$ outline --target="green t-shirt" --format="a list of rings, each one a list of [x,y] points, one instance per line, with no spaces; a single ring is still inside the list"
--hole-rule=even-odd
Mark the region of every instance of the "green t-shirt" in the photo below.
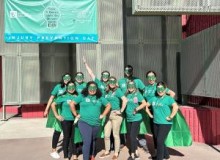
[[[118,81],[119,86],[122,91],[122,93],[125,93],[127,89],[127,82],[130,80],[126,78],[123,78]],[[143,82],[138,78],[134,77],[133,80],[135,83],[137,89],[142,90],[146,87],[145,86]]]
[[[126,118],[128,122],[131,122],[138,121],[142,120],[142,114],[138,112],[135,114],[133,114],[134,111],[144,99],[140,92],[138,91],[135,93],[129,94],[126,96],[128,100],[125,112],[126,112]]]
[[[87,97],[82,96],[84,95],[78,95],[74,101],[77,105],[78,103],[80,107],[80,120],[81,120],[89,124],[89,125],[96,126],[100,126],[101,120],[100,121],[99,117],[101,113],[101,108],[102,106],[106,106],[109,102],[103,97],[102,97],[98,99],[97,100],[96,96],[92,96],[88,95]]]
[[[72,95],[68,93],[64,94],[66,95],[60,96],[55,100],[55,102],[57,105],[61,105],[61,111],[60,115],[65,119],[63,120],[72,120],[73,122],[74,118],[74,117],[72,113],[70,108],[69,103],[74,100],[75,97],[76,99],[76,95]]]
[[[170,115],[172,111],[172,104],[177,102],[171,97],[167,95],[162,96],[164,97],[157,97],[159,96],[151,98],[148,102],[151,104],[153,110],[153,114],[154,118],[153,119],[154,123],[159,124],[171,124],[173,123],[171,119],[171,121],[167,121],[166,118],[166,117],[170,116]]]
[[[154,85],[150,85],[150,84],[145,86],[144,92],[143,95],[147,102],[148,101],[151,99],[151,98],[156,96],[156,91],[157,93],[156,89],[157,83],[152,84]],[[169,91],[168,87],[167,89],[166,87],[166,93],[170,92]]]
[[[57,84],[53,89],[51,92],[51,96],[52,95],[56,97],[60,96],[60,95],[64,94],[64,93],[66,90],[66,86],[62,88],[61,85],[62,84]]]
[[[97,83],[98,87],[101,91],[103,95],[101,96],[105,96],[106,92],[107,83],[106,85],[106,83],[102,81],[97,78],[96,77],[94,81]]]
[[[76,89],[77,93],[80,94],[81,94],[82,90],[86,87],[87,83],[85,82],[84,82],[80,84],[76,82],[75,81]]]
[[[124,95],[121,90],[120,88],[117,88],[114,92],[112,91],[107,92],[105,96],[106,99],[110,102],[111,106],[111,110],[120,110],[121,106],[120,108],[120,100]]]

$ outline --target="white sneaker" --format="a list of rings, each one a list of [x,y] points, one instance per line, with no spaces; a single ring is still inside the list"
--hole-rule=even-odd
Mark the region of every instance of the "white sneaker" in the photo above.
[[[60,157],[60,156],[56,151],[51,153],[50,152],[50,156],[55,159],[59,159]]]

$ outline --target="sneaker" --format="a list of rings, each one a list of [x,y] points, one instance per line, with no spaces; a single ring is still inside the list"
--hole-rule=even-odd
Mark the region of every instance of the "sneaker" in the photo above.
[[[50,153],[50,156],[55,159],[59,159],[60,158],[59,154],[55,151],[55,152]]]
[[[134,156],[134,160],[140,160],[140,159],[139,155],[135,154]]]
[[[105,158],[110,156],[110,153],[106,153],[108,154],[104,153],[99,156],[99,158],[103,159],[101,158]]]
[[[148,147],[145,145],[146,146],[142,146],[142,149],[145,151],[143,152],[149,153]]]
[[[95,160],[95,157],[94,156],[90,156],[90,160]]]

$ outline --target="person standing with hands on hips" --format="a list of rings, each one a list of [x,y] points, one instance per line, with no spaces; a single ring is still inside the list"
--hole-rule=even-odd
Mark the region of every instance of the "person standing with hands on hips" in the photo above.
[[[56,150],[60,135],[62,131],[61,122],[56,119],[52,110],[50,110],[51,105],[54,100],[58,97],[62,95],[66,92],[66,86],[69,81],[71,81],[71,77],[70,74],[64,74],[62,77],[62,78],[61,82],[54,87],[51,93],[51,95],[47,103],[46,110],[45,108],[44,115],[45,117],[48,116],[46,126],[48,128],[54,128],[54,131],[52,139],[52,151],[49,155],[55,159],[59,159],[60,157]],[[60,105],[56,107],[56,108],[59,114],[61,111],[61,107]]]
[[[170,96],[166,95],[166,84],[163,82],[158,82],[156,86],[157,93],[155,97],[151,98],[147,103],[146,107],[146,111],[150,117],[151,118],[153,118],[153,127],[155,139],[156,140],[157,150],[156,156],[152,157],[154,159],[158,160],[169,159],[170,157],[167,147],[165,145],[165,141],[168,134],[171,129],[173,123],[173,119],[176,114],[178,110],[178,106],[174,99]],[[151,106],[153,113],[153,115],[150,111],[148,107]]]
[[[73,160],[77,160],[77,155],[76,147],[74,143],[72,140],[74,136],[74,128],[75,126],[73,124],[74,120],[77,115],[77,113],[74,109],[73,113],[72,111],[69,104],[75,97],[77,97],[76,87],[74,83],[75,82],[70,81],[67,85],[67,92],[63,95],[58,97],[51,105],[51,107],[53,111],[55,116],[61,123],[63,131],[64,138],[63,139],[63,145],[64,159],[67,160],[68,160],[68,151],[69,143],[71,143],[72,147],[72,152],[73,156],[72,158]],[[58,106],[61,105],[61,111],[59,114],[57,111],[56,106]]]
[[[89,160],[90,158],[90,154],[93,158],[95,155],[95,144],[96,138],[100,128],[101,122],[102,119],[107,115],[111,108],[111,106],[109,102],[103,97],[101,92],[94,81],[91,81],[87,83],[86,88],[84,88],[80,95],[70,103],[71,108],[75,108],[75,105],[79,104],[80,108],[80,112],[78,116],[79,117],[78,125],[83,141],[83,160]],[[103,112],[101,114],[101,110],[104,105],[105,108]]]
[[[114,150],[114,155],[112,158],[112,160],[117,160],[118,158],[119,153],[120,149],[120,130],[121,124],[123,119],[122,114],[125,109],[127,103],[127,99],[124,95],[121,90],[117,85],[117,79],[114,77],[110,77],[109,79],[106,93],[105,98],[110,102],[111,106],[111,111],[109,115],[107,116],[104,128],[104,132],[105,148],[105,152],[102,154],[101,154],[99,158],[105,158],[109,156],[110,156],[110,145],[111,147],[110,138],[111,132],[113,132],[114,142],[115,149]],[[120,106],[120,99],[122,102],[122,106]]]
[[[142,120],[142,114],[139,112],[138,111],[142,109],[146,106],[146,101],[136,87],[136,85],[134,81],[129,81],[127,84],[127,90],[125,94],[125,95],[128,100],[125,112],[126,114],[127,125],[128,131],[129,141],[130,139],[129,151],[130,155],[129,160],[135,160],[140,159],[139,154],[137,149],[138,145],[137,137],[139,133],[140,128],[140,124]]]

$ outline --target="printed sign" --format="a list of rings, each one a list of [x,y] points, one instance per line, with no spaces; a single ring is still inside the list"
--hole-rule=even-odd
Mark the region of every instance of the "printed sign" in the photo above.
[[[4,33],[5,42],[16,42],[20,43],[24,42],[31,43],[98,43],[97,24],[97,0],[5,0],[5,35]]]

